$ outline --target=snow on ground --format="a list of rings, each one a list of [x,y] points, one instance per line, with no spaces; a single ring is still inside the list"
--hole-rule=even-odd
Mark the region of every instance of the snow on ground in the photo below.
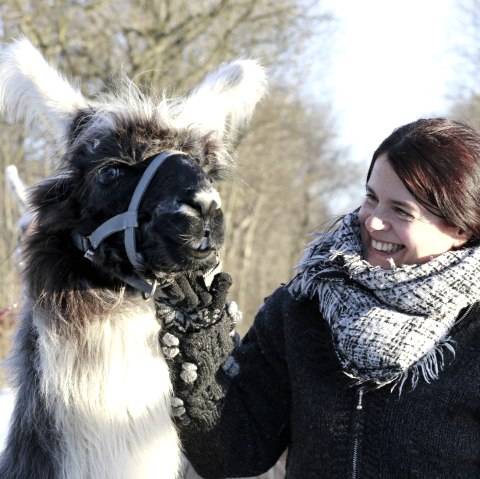
[[[3,450],[7,434],[10,417],[13,410],[14,398],[13,392],[9,390],[0,391],[0,451]]]

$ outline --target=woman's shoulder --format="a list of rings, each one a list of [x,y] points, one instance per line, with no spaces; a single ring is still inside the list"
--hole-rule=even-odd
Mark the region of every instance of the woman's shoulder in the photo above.
[[[288,284],[283,284],[264,300],[263,305],[259,308],[255,322],[256,326],[262,330],[267,331],[275,330],[277,332],[281,330],[303,327],[307,323],[311,323],[320,325],[324,323],[322,316],[319,310],[318,300],[315,298],[311,298],[300,297],[291,292]]]
[[[317,298],[301,298],[292,294],[287,285],[282,285],[273,292],[265,301],[258,313],[250,332],[250,338],[254,339],[265,356],[273,362],[275,357],[280,363],[295,362],[299,351],[306,351],[312,348],[320,355],[330,361],[334,356],[331,344],[331,336],[328,325],[320,312]]]
[[[270,314],[290,316],[300,310],[304,311],[314,308],[318,311],[318,304],[317,300],[301,297],[292,292],[290,286],[287,284],[282,284],[269,296],[265,298],[262,306],[260,307],[259,312],[262,310]]]

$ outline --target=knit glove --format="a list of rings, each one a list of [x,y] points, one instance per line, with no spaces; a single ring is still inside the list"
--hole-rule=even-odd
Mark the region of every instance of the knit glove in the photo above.
[[[221,368],[228,375],[233,376],[235,372],[235,364],[229,356],[239,339],[234,330],[235,324],[242,318],[235,302],[226,303],[227,293],[233,281],[228,273],[217,273],[208,289],[201,275],[190,274],[178,277],[169,287],[162,290],[162,296],[155,299],[158,318],[163,325],[160,335],[160,343],[165,357],[170,367],[175,396],[172,401],[172,414],[182,424],[188,424],[192,418],[208,420],[209,412],[215,409],[212,404],[222,399],[222,387],[217,382],[217,373]]]
[[[221,317],[225,307],[227,293],[232,283],[231,275],[224,273],[215,274],[209,289],[205,283],[203,276],[192,273],[187,274],[176,277],[174,281],[159,291],[154,299],[156,304],[157,317],[164,327],[178,329],[181,333],[196,331],[218,321]]]

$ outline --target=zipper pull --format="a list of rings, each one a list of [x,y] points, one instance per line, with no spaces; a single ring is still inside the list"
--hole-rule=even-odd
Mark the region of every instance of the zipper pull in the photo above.
[[[363,408],[362,401],[363,399],[364,389],[362,386],[358,391],[358,400],[356,408],[358,410],[362,410]]]

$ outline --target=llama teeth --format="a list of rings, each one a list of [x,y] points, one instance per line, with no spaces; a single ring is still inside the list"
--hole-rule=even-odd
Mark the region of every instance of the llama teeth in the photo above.
[[[201,251],[204,250],[208,249],[209,245],[209,241],[207,237],[203,237],[201,241],[192,245],[193,249]]]

